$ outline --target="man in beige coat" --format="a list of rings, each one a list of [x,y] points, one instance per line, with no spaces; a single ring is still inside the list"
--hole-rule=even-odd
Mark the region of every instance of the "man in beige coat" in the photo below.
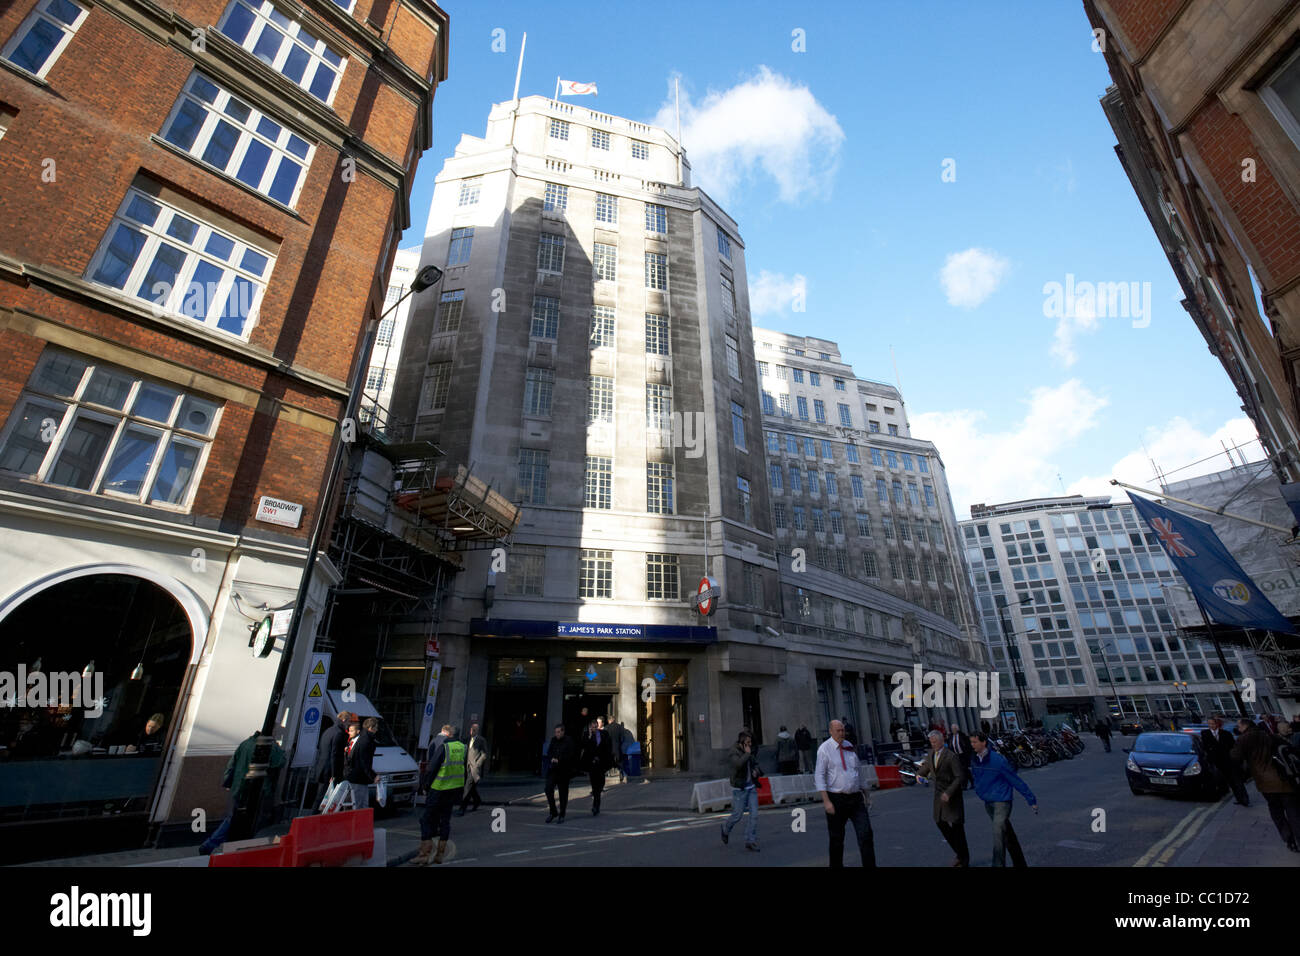
[[[963,791],[965,776],[960,759],[954,752],[945,746],[943,733],[933,729],[928,736],[930,751],[919,767],[918,775],[932,779],[934,789],[933,813],[935,822],[945,839],[954,850],[956,855],[951,865],[955,867],[969,867],[970,854],[964,828]]]

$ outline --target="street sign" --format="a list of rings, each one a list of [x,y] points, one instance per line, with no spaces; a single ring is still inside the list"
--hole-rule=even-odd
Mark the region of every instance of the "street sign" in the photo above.
[[[440,655],[440,644],[437,638],[431,637],[426,640],[426,658],[438,658]]]
[[[720,591],[715,580],[706,575],[700,580],[697,590],[695,601],[700,614],[707,617],[712,615],[716,610]]]
[[[311,766],[314,762],[322,721],[327,712],[324,692],[328,685],[328,676],[331,657],[330,653],[312,653],[308,665],[297,738],[291,766],[296,767]]]
[[[441,670],[441,664],[435,660],[431,665],[430,678],[420,728],[418,744],[419,749],[428,749],[432,735],[433,714],[435,709]]]
[[[266,496],[262,496],[259,501],[258,510],[254,517],[259,521],[295,528],[299,527],[301,521],[303,509],[302,504],[290,502]]]

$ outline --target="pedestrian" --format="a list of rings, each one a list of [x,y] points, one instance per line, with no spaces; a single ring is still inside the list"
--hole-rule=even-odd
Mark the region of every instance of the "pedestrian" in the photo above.
[[[207,856],[224,843],[234,822],[236,810],[242,798],[247,806],[257,798],[257,787],[260,782],[263,796],[273,794],[279,770],[286,764],[286,757],[279,745],[272,741],[267,775],[259,780],[248,780],[247,774],[260,732],[256,730],[252,735],[241,742],[229,760],[224,771],[222,786],[230,791],[226,815],[215,831],[200,846],[199,853]],[[252,821],[251,831],[240,836],[244,838],[252,838],[269,817],[272,806],[272,800],[264,799],[261,803],[258,818]]]
[[[797,749],[800,773],[806,774],[813,772],[814,767],[813,752],[813,736],[804,724],[795,733],[794,739]]]
[[[1094,727],[1094,731],[1101,741],[1103,745],[1105,752],[1111,753],[1111,733],[1109,725],[1105,720],[1099,718]]]
[[[466,774],[465,787],[462,797],[459,815],[464,816],[468,809],[471,812],[475,811],[483,804],[478,789],[488,763],[489,751],[487,742],[479,733],[479,725],[472,722],[466,744]]]
[[[343,786],[351,790],[353,809],[366,809],[369,805],[368,787],[374,780],[373,761],[374,745],[372,736],[363,730],[361,722],[353,715],[347,726],[348,739],[344,747]]]
[[[1202,743],[1210,761],[1222,780],[1228,784],[1233,793],[1235,803],[1242,806],[1249,806],[1249,797],[1244,785],[1244,778],[1240,760],[1233,757],[1234,739],[1232,733],[1224,728],[1222,715],[1214,715],[1208,721],[1208,729],[1201,731]]]
[[[758,852],[757,838],[758,782],[763,775],[756,758],[752,733],[742,728],[728,757],[732,795],[732,812],[721,828],[721,837],[723,844],[728,844],[730,834],[743,815],[748,812],[745,834],[745,848]]]
[[[853,747],[856,751],[858,745],[857,735],[855,725],[845,717],[841,717],[841,721],[844,727],[845,738]]]
[[[1280,744],[1285,743],[1283,738],[1252,725],[1247,719],[1243,718],[1238,722],[1239,735],[1231,751],[1232,759],[1243,761],[1253,777],[1256,787],[1267,803],[1270,815],[1285,845],[1293,852],[1300,852],[1297,841],[1300,836],[1300,792],[1282,774],[1274,758]]]
[[[559,824],[564,822],[568,799],[569,782],[577,763],[578,750],[574,739],[567,735],[563,724],[556,724],[553,739],[549,742],[544,757],[547,769],[545,789],[549,810],[549,814],[545,822],[550,823],[558,819]],[[558,814],[555,797],[557,789],[559,793]]]
[[[445,857],[447,843],[450,837],[450,821],[455,802],[465,787],[467,746],[458,739],[458,729],[453,725],[444,725],[437,744],[430,752],[429,765],[425,773],[425,780],[429,781],[420,827],[421,837],[418,853],[413,862],[417,865],[426,865],[433,850],[432,840],[435,833],[438,837],[437,849],[431,862],[441,864]]]
[[[966,780],[960,757],[945,745],[943,733],[934,729],[928,736],[931,750],[918,769],[918,776],[932,778],[934,786],[933,814],[936,825],[956,855],[951,865],[955,867],[968,867],[971,858],[964,830],[964,809],[962,793]]]
[[[782,775],[792,775],[797,772],[799,753],[796,742],[783,724],[777,736],[777,751],[778,773]]]
[[[347,738],[347,726],[352,716],[348,711],[342,711],[337,716],[336,720],[320,734],[313,766],[313,789],[312,804],[316,813],[320,812],[320,806],[331,785],[343,779],[344,749]],[[322,785],[325,789],[323,795],[321,790]]]
[[[954,725],[948,738],[947,743],[950,750],[957,755],[962,768],[963,778],[963,789],[973,789],[973,784],[970,769],[971,756],[972,752],[968,740],[968,735],[964,734],[958,726]]]
[[[624,754],[625,732],[624,726],[610,717],[605,721],[610,733],[612,756],[619,775],[619,783],[626,783],[626,774]]]
[[[1006,852],[1010,852],[1013,865],[1017,867],[1028,866],[1010,820],[1013,803],[1013,788],[1023,795],[1036,815],[1039,807],[1036,798],[1028,786],[1019,776],[1005,757],[989,748],[987,735],[981,732],[970,736],[970,743],[974,753],[971,765],[977,795],[984,801],[993,829],[992,867],[1005,867]]]
[[[815,784],[822,800],[827,822],[829,839],[829,864],[831,868],[842,868],[846,826],[851,822],[856,835],[863,867],[875,867],[874,844],[869,815],[869,800],[862,787],[858,758],[853,745],[846,740],[845,729],[842,721],[832,720],[829,725],[829,738],[818,748],[815,773]]]
[[[587,771],[592,793],[592,816],[599,815],[602,793],[606,779],[607,772],[612,762],[612,748],[610,735],[603,725],[603,717],[592,721],[587,735],[583,743],[581,757],[581,765]]]

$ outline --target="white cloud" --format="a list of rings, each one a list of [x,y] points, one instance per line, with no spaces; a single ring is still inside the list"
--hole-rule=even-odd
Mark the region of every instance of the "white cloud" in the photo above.
[[[1168,481],[1178,481],[1224,470],[1231,466],[1223,445],[1250,445],[1243,450],[1249,460],[1262,460],[1263,456],[1254,424],[1246,417],[1232,419],[1210,434],[1202,432],[1182,417],[1175,417],[1162,426],[1151,426],[1141,435],[1139,447],[1125,455],[1102,475],[1082,477],[1068,485],[1068,493],[1089,495],[1108,494],[1122,501],[1125,497],[1124,490],[1109,484],[1111,477],[1141,487],[1157,490],[1159,484],[1152,461],[1165,473]]]
[[[757,75],[723,91],[709,91],[697,105],[684,90],[681,97],[682,142],[692,169],[692,181],[723,201],[733,196],[741,185],[764,174],[776,182],[782,202],[795,202],[805,195],[828,196],[837,166],[844,133],[835,117],[820,104],[808,88],[762,66]],[[671,93],[652,122],[674,132],[676,119]]]
[[[799,274],[789,277],[779,273],[772,273],[762,269],[757,277],[749,281],[749,302],[752,315],[773,314],[781,314],[790,311],[803,311],[806,300],[806,276]]]
[[[1059,493],[1058,468],[1051,458],[1097,425],[1098,414],[1108,401],[1074,378],[1055,387],[1039,387],[1030,393],[1024,418],[1006,431],[986,431],[983,427],[986,413],[972,409],[925,413],[912,418],[912,434],[935,443],[942,457],[958,518],[967,517],[971,503],[996,503]]]
[[[1068,368],[1077,361],[1077,354],[1074,347],[1074,338],[1077,333],[1097,331],[1098,323],[1095,307],[1089,299],[1078,299],[1071,303],[1069,312],[1060,318],[1055,331],[1053,343],[1050,350],[1052,355],[1057,358]]]
[[[971,248],[948,256],[939,276],[949,304],[958,308],[973,309],[980,305],[998,288],[1010,267],[1008,260],[987,249]]]

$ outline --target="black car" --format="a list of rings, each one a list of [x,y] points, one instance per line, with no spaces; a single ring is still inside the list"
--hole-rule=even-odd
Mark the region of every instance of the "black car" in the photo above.
[[[1200,797],[1218,797],[1227,788],[1207,760],[1199,737],[1179,732],[1144,732],[1139,735],[1131,750],[1127,749],[1126,773],[1130,789],[1135,794],[1148,793],[1189,794]]]

